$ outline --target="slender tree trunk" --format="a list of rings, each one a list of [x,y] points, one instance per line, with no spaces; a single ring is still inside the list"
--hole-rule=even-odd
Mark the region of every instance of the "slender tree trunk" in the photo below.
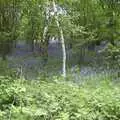
[[[46,9],[45,7],[45,25],[43,33],[42,43],[43,42],[47,41],[46,40],[47,35],[48,33],[48,29],[50,17],[48,14],[48,10],[47,12],[48,7],[47,9],[48,5],[48,2],[47,5]]]
[[[46,24],[44,28],[43,35],[43,40],[42,41],[44,42],[46,38],[48,30],[48,24]]]
[[[48,60],[48,40],[49,42],[48,34],[48,30],[49,24],[50,16],[48,16],[47,12],[48,12],[46,7],[45,12],[45,27],[44,27],[42,39],[40,48],[42,49],[42,53],[43,59],[45,63],[46,64]]]
[[[53,5],[53,9],[55,14],[54,18],[55,16],[55,19],[57,26],[58,27],[61,39],[62,48],[63,54],[63,68],[62,66],[63,77],[66,77],[66,55],[65,42],[62,28],[61,28],[57,14],[57,10],[56,5],[54,0],[52,1]]]
[[[47,51],[48,45],[48,40],[47,36],[48,32],[48,23],[46,24],[45,25],[43,33],[43,38],[41,42],[41,45],[43,46],[41,46],[43,54],[43,56],[47,53],[45,52],[49,52]]]

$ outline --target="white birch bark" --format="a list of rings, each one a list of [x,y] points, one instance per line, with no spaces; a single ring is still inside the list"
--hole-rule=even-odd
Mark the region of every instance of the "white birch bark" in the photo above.
[[[63,77],[66,77],[66,55],[65,42],[62,28],[61,27],[59,22],[59,18],[58,18],[56,5],[54,0],[52,0],[53,7],[54,13],[55,21],[59,30],[61,41],[63,54],[63,62],[62,71]]]
[[[45,27],[44,28],[42,41],[44,42],[46,40],[46,36],[48,31],[49,21],[49,17],[50,17],[48,13],[49,12],[48,8],[49,10],[48,6],[46,6],[45,11]]]
[[[45,41],[48,30],[48,24],[44,27],[43,36],[43,40],[42,38],[43,42]]]
[[[48,48],[47,47],[49,46],[46,46],[46,41],[47,43],[46,39],[47,41],[47,36],[48,32],[50,19],[49,8],[49,4],[47,1],[45,8],[45,18],[44,23],[45,21],[43,33],[42,39],[41,43],[42,41],[42,46],[40,46],[42,49],[43,60],[44,58],[46,61],[46,56],[48,60]]]

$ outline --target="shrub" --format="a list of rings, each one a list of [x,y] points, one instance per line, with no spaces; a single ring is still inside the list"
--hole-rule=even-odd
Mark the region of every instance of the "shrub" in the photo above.
[[[17,81],[9,77],[1,76],[0,77],[0,110],[1,112],[0,113],[2,117],[2,113],[4,115],[8,113],[9,110],[10,111],[12,106],[19,106],[21,105],[22,97],[23,96],[25,92],[25,88],[20,85],[19,82],[20,81]],[[6,110],[7,112],[5,112]]]

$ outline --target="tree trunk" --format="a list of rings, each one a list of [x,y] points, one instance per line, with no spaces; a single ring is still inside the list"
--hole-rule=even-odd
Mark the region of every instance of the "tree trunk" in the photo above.
[[[49,20],[49,16],[47,14],[47,7],[45,10],[45,27],[44,27],[42,39],[40,47],[42,54],[43,59],[45,64],[44,65],[47,63],[48,59],[48,44],[49,44],[48,40],[49,42],[48,33]]]
[[[52,1],[53,3],[53,9],[55,14],[54,18],[55,16],[55,19],[57,26],[58,27],[61,39],[62,48],[63,54],[63,68],[62,66],[63,77],[66,77],[66,55],[65,42],[62,28],[61,28],[57,14],[57,11],[55,1],[54,0]]]

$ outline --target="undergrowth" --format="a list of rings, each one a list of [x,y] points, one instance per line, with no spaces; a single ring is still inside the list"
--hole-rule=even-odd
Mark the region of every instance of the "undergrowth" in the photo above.
[[[1,76],[0,79],[0,120],[120,120],[120,90],[119,85],[115,85],[109,80],[108,79],[99,81],[99,84],[94,83],[94,81],[85,83],[80,85],[65,82],[66,81],[60,80],[63,78],[55,77],[53,79],[47,80],[40,80],[34,81],[36,80],[29,81],[17,79],[6,77]]]

